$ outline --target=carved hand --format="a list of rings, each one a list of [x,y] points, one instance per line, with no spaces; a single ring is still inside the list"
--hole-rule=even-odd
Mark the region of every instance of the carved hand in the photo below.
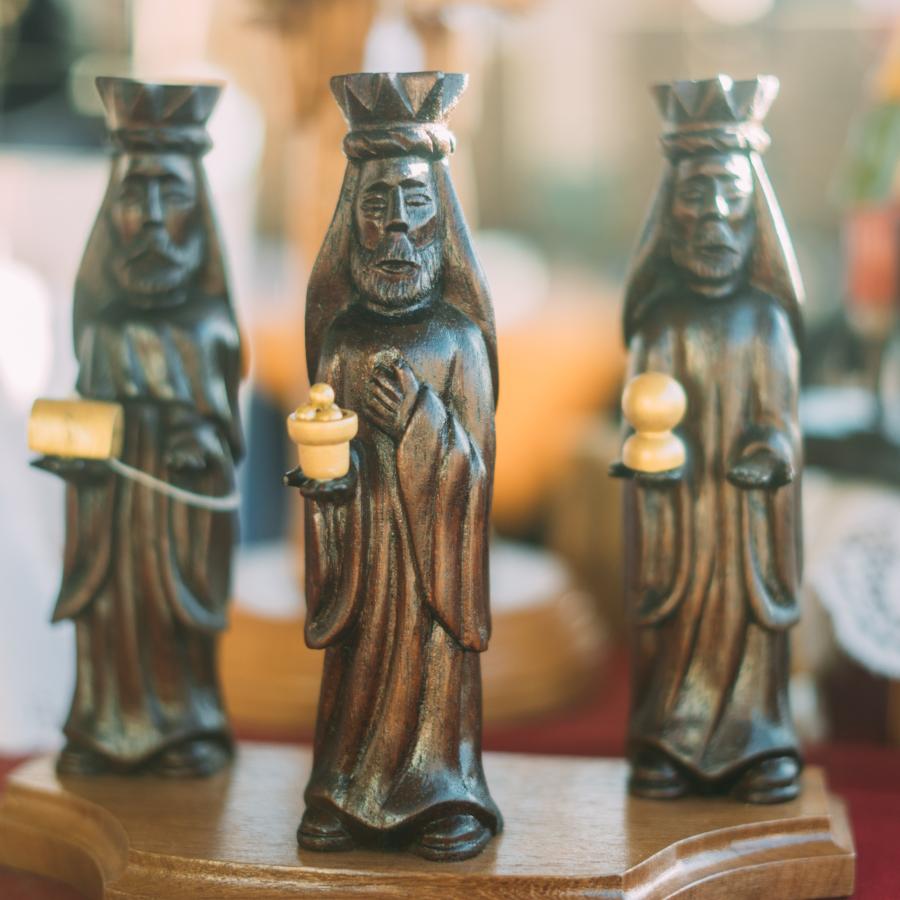
[[[640,486],[662,488],[674,485],[682,480],[684,472],[684,467],[653,473],[643,472],[632,469],[625,465],[620,459],[610,465],[608,472],[611,478],[632,479]]]
[[[351,464],[348,473],[341,478],[328,480],[316,480],[305,477],[299,466],[290,471],[283,476],[283,482],[285,486],[298,488],[305,498],[321,502],[340,504],[346,503],[353,495],[357,480],[357,471],[354,459],[351,454]]]
[[[185,472],[200,472],[206,469],[210,460],[216,457],[221,451],[214,427],[207,421],[177,428],[170,433],[164,455],[164,462],[168,467]]]
[[[420,384],[414,373],[401,355],[391,362],[377,362],[367,385],[364,403],[365,414],[374,425],[396,441],[400,440],[404,433],[418,395]]]
[[[743,489],[776,489],[791,482],[794,477],[794,470],[790,463],[780,457],[767,447],[760,447],[741,459],[733,465],[727,474],[727,478],[730,483]]]
[[[47,455],[38,458],[30,462],[32,466],[54,474],[69,482],[82,482],[97,481],[111,474],[110,470],[104,461],[99,460]]]

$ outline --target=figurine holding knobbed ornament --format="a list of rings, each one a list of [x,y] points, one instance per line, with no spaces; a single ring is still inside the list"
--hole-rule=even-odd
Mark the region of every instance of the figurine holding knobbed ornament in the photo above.
[[[790,241],[760,155],[770,143],[762,122],[779,88],[776,78],[765,76],[738,83],[723,75],[704,81],[678,81],[655,89],[666,124],[662,140],[667,164],[633,261],[625,298],[624,325],[632,378],[624,409],[645,444],[649,432],[671,430],[684,451],[659,464],[645,462],[626,447],[612,474],[625,478],[626,595],[633,626],[633,694],[628,743],[631,793],[650,798],[733,791],[746,802],[769,803],[791,799],[799,793],[800,756],[788,704],[789,628],[797,622],[801,564],[800,479],[802,456],[797,411],[802,288]]]
[[[343,143],[348,164],[335,215],[310,279],[306,313],[307,359],[316,409],[302,408],[289,420],[290,435],[298,442],[301,464],[285,478],[306,497],[306,643],[326,651],[312,764],[298,840],[306,850],[346,850],[358,845],[404,848],[435,861],[461,859],[478,854],[501,827],[501,816],[489,793],[482,768],[480,656],[489,639],[488,528],[494,461],[494,411],[497,393],[496,341],[491,303],[451,181],[447,161],[455,142],[445,120],[466,86],[464,75],[429,72],[404,74],[357,74],[333,77],[331,87],[351,128]],[[304,455],[337,437],[352,412],[346,473],[322,479],[304,463]],[[333,399],[342,417],[320,420]]]

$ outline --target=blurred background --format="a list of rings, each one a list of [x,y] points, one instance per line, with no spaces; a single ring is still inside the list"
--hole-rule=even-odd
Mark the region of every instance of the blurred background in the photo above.
[[[27,468],[26,423],[32,399],[72,391],[71,294],[77,267],[108,176],[109,154],[95,76],[223,80],[228,86],[209,126],[215,145],[205,162],[227,250],[232,287],[252,361],[242,400],[250,453],[242,468],[242,541],[235,576],[235,604],[221,659],[227,698],[239,735],[277,740],[309,737],[322,657],[303,646],[301,501],[281,487],[280,474],[293,465],[283,417],[307,395],[302,322],[306,280],[335,205],[344,166],[341,144],[345,126],[327,88],[330,75],[348,71],[442,69],[470,72],[471,82],[451,122],[459,143],[451,167],[497,306],[501,369],[492,577],[495,636],[484,664],[487,746],[560,752],[621,753],[628,694],[627,642],[622,609],[619,487],[605,473],[618,451],[617,413],[624,359],[619,322],[623,275],[661,166],[658,116],[647,86],[675,78],[776,74],[783,86],[767,123],[774,142],[765,160],[796,246],[808,296],[804,416],[808,445],[805,613],[794,639],[793,703],[806,741],[900,742],[900,336],[896,324],[900,266],[900,2],[890,0],[479,0],[0,0],[0,577],[0,755],[57,746],[73,680],[74,648],[70,625],[48,625],[62,561],[62,483]]]

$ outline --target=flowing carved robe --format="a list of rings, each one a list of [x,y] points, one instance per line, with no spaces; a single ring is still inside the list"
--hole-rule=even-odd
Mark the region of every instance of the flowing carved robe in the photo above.
[[[441,303],[390,320],[357,306],[338,316],[328,331],[319,362],[318,379],[333,385],[339,405],[359,413],[359,432],[351,447],[358,478],[354,495],[346,505],[306,501],[307,644],[326,651],[311,777],[305,793],[306,805],[328,808],[353,822],[381,830],[440,816],[443,811],[470,813],[497,832],[501,817],[487,790],[481,762],[481,694],[479,653],[487,647],[490,625],[488,602],[488,523],[494,457],[493,392],[487,353],[479,329],[455,308]],[[421,387],[403,437],[397,443],[365,420],[362,403],[376,353],[391,347],[401,352],[416,375]]]
[[[629,481],[626,491],[627,600],[635,627],[634,688],[630,726],[630,747],[655,746],[699,776],[712,779],[727,775],[756,758],[798,752],[788,707],[789,646],[787,629],[797,621],[801,560],[799,467],[802,448],[797,420],[798,350],[788,317],[774,299],[750,287],[723,301],[686,295],[661,298],[645,316],[630,344],[632,376],[650,370],[668,373],[682,383],[688,398],[687,415],[678,431],[688,449],[684,478],[673,487],[647,487]],[[734,462],[759,447],[768,447],[796,471],[795,481],[774,491],[735,487],[725,477]]]
[[[69,740],[96,750],[121,764],[132,765],[184,739],[211,736],[230,741],[216,670],[216,634],[225,627],[235,516],[227,512],[214,512],[187,505],[119,476],[111,474],[68,485],[64,573],[53,621],[73,619],[77,638],[76,690],[65,731]],[[80,334],[78,391],[85,398],[119,402],[125,408],[124,462],[157,478],[205,495],[222,495],[233,489],[235,460],[242,446],[236,394],[240,373],[239,337],[225,301],[196,297],[180,308],[152,313],[128,313],[86,323]],[[213,426],[208,469],[194,476],[169,470],[163,458],[170,436],[179,429],[193,429],[205,422]]]

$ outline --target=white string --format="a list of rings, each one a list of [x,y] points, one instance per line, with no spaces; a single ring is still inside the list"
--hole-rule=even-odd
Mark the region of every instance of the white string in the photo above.
[[[107,458],[106,462],[111,469],[119,475],[165,495],[189,505],[213,511],[233,511],[239,508],[240,500],[240,494],[236,491],[223,496],[212,496],[200,494],[175,486],[124,463],[116,458]]]

